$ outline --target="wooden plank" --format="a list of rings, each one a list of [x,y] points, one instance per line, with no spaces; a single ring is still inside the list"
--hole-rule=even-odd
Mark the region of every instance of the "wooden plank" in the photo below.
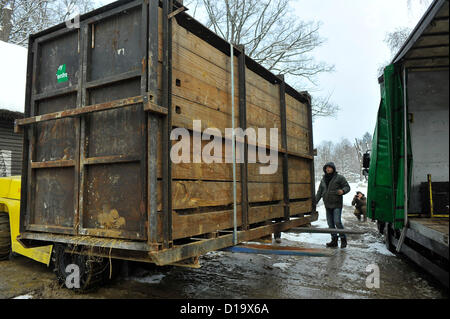
[[[222,163],[214,163],[210,164],[204,163],[192,163],[192,153],[190,157],[191,163],[172,164],[172,170],[173,178],[183,180],[199,180],[232,181],[232,168],[230,163],[225,163],[225,149],[222,145]],[[309,183],[310,179],[310,170],[311,160],[299,158],[289,156],[289,183]],[[249,163],[249,181],[254,182],[282,182],[281,171],[281,153],[278,158],[279,169],[273,174],[269,175],[260,174],[259,169],[268,164],[253,163]],[[158,164],[158,178],[162,178],[161,169],[161,157],[158,153],[157,166]],[[250,149],[249,158],[257,157]],[[202,149],[210,142],[208,141],[202,141]],[[190,142],[191,149],[193,144],[192,137],[192,132],[190,132]],[[158,140],[158,150],[160,146],[160,133],[158,133],[157,142]],[[226,159],[231,162],[231,155]],[[239,166],[236,171],[239,177]],[[187,124],[191,123],[190,121],[186,121]],[[174,145],[178,141],[173,141]]]
[[[210,233],[216,232],[220,230],[228,229],[233,227],[233,210],[227,210],[221,211],[203,213],[189,214],[180,214],[175,212],[173,213],[174,229],[174,239],[185,238]],[[268,206],[258,206],[249,208],[249,224],[253,224],[282,217],[284,213],[282,205],[272,205]],[[310,213],[311,211],[306,202],[306,203],[302,208],[297,207],[297,213]],[[242,222],[241,214],[242,214],[241,206],[237,205],[237,214],[238,226],[241,226]]]
[[[186,73],[191,74],[197,78],[205,80],[205,82],[210,83],[217,88],[226,92],[230,92],[230,88],[229,57],[202,40],[178,26],[175,30],[174,37],[174,68],[178,70],[182,70]],[[279,116],[277,87],[250,70],[246,69],[247,78],[246,85],[248,86],[247,91],[247,99],[249,102],[264,108],[278,115]],[[237,74],[237,58],[236,60],[235,66]],[[235,77],[235,84],[237,88],[237,77]]]
[[[226,206],[233,203],[233,186],[232,182],[198,181],[184,181],[174,180],[172,183],[172,198],[173,210],[194,209],[201,207]],[[282,183],[256,183],[250,182],[248,186],[249,194],[249,203],[259,203],[275,201],[279,201],[283,199],[283,187]],[[289,184],[289,195],[291,199],[305,199],[310,198],[310,184]],[[162,209],[161,198],[161,190],[158,193],[158,211]],[[240,185],[237,185],[237,192],[240,193]],[[162,187],[160,181],[158,181],[158,188]],[[238,198],[237,203],[240,203],[240,198]]]
[[[183,215],[176,213],[173,214],[174,228],[174,238],[184,238],[214,232],[221,230],[228,229],[233,227],[233,210],[228,210],[222,211],[185,215]],[[282,217],[282,206],[264,206],[259,208],[251,207],[249,210],[249,224],[260,222],[270,218]],[[237,208],[237,225],[239,228],[242,224],[242,208],[240,204]]]
[[[202,123],[202,130],[209,128],[218,128],[221,132],[222,136],[225,136],[225,128],[231,128],[231,116],[219,110],[215,110],[186,99],[181,98],[177,96],[173,96],[173,125],[177,127],[183,127],[192,130],[193,128],[193,121],[196,120],[201,119]],[[292,136],[288,133],[288,147],[292,152],[304,154],[308,154],[309,145],[309,140],[302,137],[307,135],[307,130],[300,128],[297,130],[302,130],[300,137]],[[260,118],[263,113],[254,111],[247,112],[249,120],[248,128],[253,128],[256,132],[259,126],[252,123],[257,116],[252,114],[260,114]],[[278,148],[280,152],[282,151],[281,144],[281,130],[279,129],[278,132]],[[266,145],[269,145],[270,132],[268,129],[266,132]],[[279,123],[271,123],[278,127]],[[270,124],[264,128],[271,128]],[[238,119],[238,115],[236,115],[236,122]]]
[[[232,164],[222,163],[214,163],[210,164],[204,163],[181,163],[177,164],[174,164],[172,168],[173,179],[184,180],[224,181],[232,181]],[[271,182],[282,183],[281,169],[281,165],[275,174],[260,174],[260,168],[266,166],[265,164],[257,163],[250,163],[248,166],[249,175],[248,177],[250,182]],[[296,167],[291,165],[289,168],[289,183],[309,183],[310,179],[310,172],[307,161],[303,161],[301,165]],[[237,176],[240,173],[240,169],[237,168]],[[240,181],[240,177],[236,176],[238,181]],[[282,162],[280,157],[278,163]]]
[[[290,216],[295,216],[295,215],[307,213],[312,212],[312,201],[310,198],[309,200],[296,202],[292,202],[288,205],[290,205]]]
[[[197,37],[182,27],[174,23],[174,48],[178,46],[186,49],[196,54],[206,61],[224,70],[229,71],[229,66],[230,64],[229,57],[206,42]],[[246,70],[247,79],[246,84],[251,86],[250,91],[255,93],[253,97],[258,97],[262,95],[266,95],[267,100],[265,100],[261,103],[267,104],[268,100],[273,100],[269,105],[273,105],[273,110],[275,114],[279,114],[279,110],[275,109],[278,104],[278,90],[277,86],[269,82],[247,68]],[[258,89],[256,91],[252,89]]]

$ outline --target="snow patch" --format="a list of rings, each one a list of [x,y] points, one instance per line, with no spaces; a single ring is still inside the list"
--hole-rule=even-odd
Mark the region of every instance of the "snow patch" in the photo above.
[[[330,235],[328,234],[322,234],[300,233],[293,233],[283,232],[281,238],[296,242],[318,245],[322,246],[325,242],[329,241]],[[318,214],[319,212],[318,220],[312,223],[313,228],[328,228],[328,224],[326,218],[326,211],[322,201],[318,204],[317,208]]]
[[[17,296],[11,299],[33,299],[33,296],[30,294],[24,294],[26,295]]]
[[[26,78],[27,58],[27,49],[20,46],[0,41],[0,109],[5,109],[13,111],[24,112]]]
[[[159,284],[166,275],[162,274],[157,274],[155,275],[143,277],[130,277],[130,281],[131,280],[142,283],[153,284]]]
[[[368,246],[369,246],[367,250],[371,252],[373,252],[384,255],[389,256],[394,256],[395,258],[395,254],[391,253],[386,247],[385,244],[377,242],[373,243],[368,244]]]
[[[272,265],[272,267],[277,268],[278,268],[284,271],[285,270],[287,270],[290,266],[290,264],[288,263],[276,263]]]

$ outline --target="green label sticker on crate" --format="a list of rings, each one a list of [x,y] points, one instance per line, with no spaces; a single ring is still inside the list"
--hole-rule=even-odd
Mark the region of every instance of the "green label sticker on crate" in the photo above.
[[[59,83],[65,82],[68,81],[68,74],[66,72],[66,64],[64,64],[59,66],[56,73],[57,81]]]

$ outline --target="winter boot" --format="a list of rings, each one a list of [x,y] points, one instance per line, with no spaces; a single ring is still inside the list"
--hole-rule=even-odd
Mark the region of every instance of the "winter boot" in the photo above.
[[[341,238],[341,248],[346,248],[347,246],[347,242],[346,238]]]
[[[338,239],[337,237],[333,237],[331,241],[332,242],[330,242],[325,245],[329,248],[334,248],[338,247]]]

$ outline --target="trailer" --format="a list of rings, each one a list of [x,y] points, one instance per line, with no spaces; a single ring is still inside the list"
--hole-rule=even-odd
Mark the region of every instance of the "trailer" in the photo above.
[[[384,233],[387,247],[392,251],[406,256],[439,280],[445,287],[449,287],[449,241],[448,237],[449,231],[449,2],[445,0],[435,0],[432,4],[392,62],[385,70],[379,81],[381,88],[381,100],[375,132],[369,171],[368,206],[368,216],[378,222],[380,232]]]
[[[307,92],[299,92],[286,83],[282,75],[275,75],[246,55],[244,46],[233,46],[189,16],[181,1],[121,0],[29,37],[25,118],[16,121],[16,131],[24,131],[19,240],[26,248],[54,244],[53,257],[59,279],[65,280],[65,266],[72,262],[81,266],[84,288],[97,280],[110,259],[143,261],[160,265],[193,265],[200,255],[311,223],[318,218],[314,201],[314,162],[311,99]],[[243,129],[278,128],[274,139],[258,139],[258,158],[256,162],[249,160],[254,154],[254,145],[248,135],[235,143],[242,143],[241,163],[221,152],[212,163],[185,161],[175,163],[171,159],[171,150],[178,141],[170,137],[174,128],[187,129],[189,145],[194,145],[200,134],[211,128],[213,133],[199,142],[204,153],[210,138],[227,143],[226,128]],[[268,167],[260,155],[276,153],[279,165],[274,174],[261,174],[261,168]]]

